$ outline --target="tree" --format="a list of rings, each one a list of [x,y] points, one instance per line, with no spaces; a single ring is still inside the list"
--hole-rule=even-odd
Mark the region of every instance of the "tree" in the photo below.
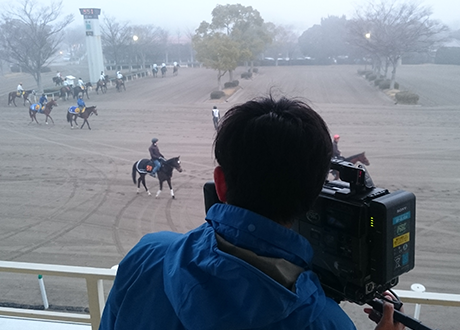
[[[192,42],[196,52],[196,58],[203,63],[204,66],[218,71],[217,80],[218,89],[221,90],[221,78],[228,71],[233,71],[237,66],[240,55],[239,44],[233,40],[227,35],[220,32],[215,32],[211,30],[209,24],[203,21],[193,37]]]
[[[394,88],[394,84],[396,77],[396,71],[399,60],[404,54],[412,52],[416,53],[427,52],[444,39],[443,32],[447,31],[447,27],[437,21],[429,19],[432,13],[431,9],[424,7],[417,3],[401,3],[396,0],[389,2],[383,0],[379,3],[370,3],[366,8],[357,10],[355,16],[349,23],[349,41],[355,45],[364,49],[371,53],[380,61],[392,66],[392,71],[390,88]]]
[[[120,65],[123,61],[127,59],[127,54],[129,53],[128,48],[130,44],[133,40],[133,35],[132,28],[129,24],[129,22],[118,22],[115,18],[111,17],[105,17],[101,26],[101,38],[104,54],[106,58],[115,62],[115,65]]]
[[[304,32],[298,39],[299,45],[304,55],[315,58],[318,63],[329,63],[340,56],[348,56],[355,52],[354,51],[347,42],[347,28],[346,30],[347,22],[346,17],[329,16],[329,17],[321,19],[321,24],[315,25]]]
[[[264,50],[267,43],[271,42],[271,37],[265,24],[258,11],[248,7],[237,4],[223,6],[218,4],[212,12],[213,18],[211,24],[203,21],[193,37],[193,43],[197,54],[197,58],[205,63],[205,66],[212,67],[219,71],[218,78],[218,84],[220,87],[220,79],[228,70],[229,74],[229,81],[233,80],[232,73],[236,67],[239,61],[251,61]],[[219,48],[218,52],[205,43],[210,43]],[[203,50],[214,52],[212,53],[207,53]]]
[[[238,4],[218,5],[212,12],[213,18],[210,27],[215,31],[220,31],[224,33],[239,44],[240,50],[240,61],[251,61],[251,69],[253,66],[253,61],[257,56],[263,52],[267,45],[272,42],[272,37],[266,24],[258,11],[254,9],[250,6],[246,7]]]
[[[142,62],[142,66],[145,67],[146,59],[157,51],[156,50],[161,48],[164,41],[164,37],[165,33],[161,28],[156,27],[152,25],[137,25],[132,27],[132,32],[137,38],[133,44],[136,56],[139,56]]]
[[[29,0],[24,0],[20,6],[6,11],[1,15],[0,24],[0,47],[2,51],[0,55],[3,59],[11,63],[16,63],[26,72],[34,76],[39,91],[43,90],[42,85],[41,72],[43,68],[53,60],[56,55],[60,45],[65,36],[63,29],[73,21],[73,15],[68,15],[61,21],[57,21],[60,16],[62,8],[62,1],[57,3],[52,3],[49,7],[45,6],[38,6],[35,1]]]
[[[272,57],[276,59],[280,57],[294,58],[299,51],[298,40],[298,35],[294,31],[294,30],[291,26],[281,25],[276,25],[271,22],[267,23],[267,28],[269,32],[272,37],[272,43],[266,47],[264,54],[267,56]]]

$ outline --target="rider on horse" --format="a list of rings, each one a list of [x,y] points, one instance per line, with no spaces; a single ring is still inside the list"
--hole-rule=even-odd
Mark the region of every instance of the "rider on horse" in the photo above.
[[[79,78],[78,80],[78,84],[81,89],[84,90],[85,88],[85,84],[82,79],[83,78]]]
[[[106,78],[104,72],[105,71],[101,71],[100,80],[104,86],[106,84],[106,80],[105,82]]]
[[[340,137],[337,133],[333,138],[333,154],[332,156],[333,158],[343,160],[344,158],[341,153],[341,152],[338,147],[338,144]]]
[[[17,87],[17,96],[20,97],[25,93],[25,92],[22,86],[22,81]]]
[[[43,93],[39,100],[39,103],[41,107],[40,110],[43,110],[45,106],[48,101],[48,100],[45,94]]]
[[[65,88],[66,88],[68,92],[70,92],[72,85],[67,79],[68,78],[65,78],[63,84]]]
[[[151,161],[153,162],[155,166],[151,172],[149,173],[152,177],[156,177],[156,174],[161,167],[161,165],[160,160],[164,161],[164,156],[161,154],[157,145],[158,139],[156,138],[152,138],[152,144],[149,148],[149,152],[151,157]]]
[[[123,73],[122,75],[120,71],[117,71],[117,78],[119,79],[123,79]]]
[[[78,114],[83,114],[86,108],[85,102],[83,100],[82,96],[79,96],[78,98],[77,105],[78,105],[75,111]]]

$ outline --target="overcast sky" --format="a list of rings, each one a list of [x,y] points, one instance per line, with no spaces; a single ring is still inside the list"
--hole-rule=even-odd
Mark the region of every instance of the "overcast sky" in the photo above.
[[[106,17],[114,17],[121,21],[128,21],[134,24],[151,24],[168,30],[173,34],[179,31],[194,31],[203,20],[210,22],[212,17],[211,13],[218,3],[222,5],[239,3],[245,6],[251,6],[259,11],[264,20],[277,24],[290,25],[298,31],[302,32],[315,24],[319,24],[321,19],[331,15],[338,16],[344,15],[348,18],[352,17],[355,10],[358,6],[368,3],[368,0],[280,0],[276,1],[262,0],[223,1],[209,0],[180,0],[172,1],[132,0],[123,1],[111,0],[63,0],[63,10],[65,14],[74,14],[75,20],[73,25],[78,24],[83,25],[83,17],[79,12],[79,8],[100,8],[102,11],[99,19]],[[458,0],[427,0],[419,2],[425,6],[431,7],[433,12],[432,18],[437,19],[455,29],[460,29],[460,17]],[[7,5],[19,1],[5,0],[0,0],[0,4]],[[50,5],[50,0],[34,0],[45,5]]]

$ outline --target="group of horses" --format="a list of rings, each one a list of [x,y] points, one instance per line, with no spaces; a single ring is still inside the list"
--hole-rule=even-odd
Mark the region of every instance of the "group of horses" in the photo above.
[[[167,68],[166,66],[162,66],[160,69],[161,75],[162,78],[166,77]],[[173,68],[173,76],[177,76],[178,75],[179,65],[174,65]],[[153,77],[157,77],[158,73],[158,67],[153,67],[152,70]]]
[[[91,128],[89,124],[88,119],[92,114],[98,115],[96,108],[96,106],[92,106],[86,107],[83,113],[75,113],[76,106],[73,106],[68,109],[67,114],[67,123],[68,121],[73,129],[73,122],[77,128],[78,127],[77,118],[82,118],[84,121],[80,128],[83,128],[86,124],[91,131]],[[58,106],[57,101],[52,99],[42,108],[40,104],[31,104],[29,108],[29,115],[31,119],[31,122],[29,122],[29,126],[35,119],[35,123],[39,124],[36,117],[38,113],[46,115],[45,124],[48,124],[48,117],[54,125],[54,121],[50,114],[53,108],[54,107]]]
[[[68,100],[72,95],[73,99],[77,98],[81,95],[83,98],[86,94],[86,98],[89,99],[89,96],[88,91],[92,89],[92,84],[88,81],[84,86],[83,88],[79,86],[71,87],[73,86],[64,86],[60,88],[59,93],[60,91],[59,98],[61,98],[64,100]]]

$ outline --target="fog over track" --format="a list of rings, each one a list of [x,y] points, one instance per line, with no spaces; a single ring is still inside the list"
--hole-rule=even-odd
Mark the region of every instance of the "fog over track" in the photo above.
[[[77,102],[58,100],[58,106],[51,111],[55,124],[44,125],[44,115],[36,115],[41,124],[30,123],[27,106],[7,106],[6,92],[15,90],[19,80],[34,86],[30,76],[15,74],[3,76],[0,94],[0,260],[101,267],[110,267],[119,262],[144,234],[160,230],[189,231],[204,222],[203,184],[211,178],[215,164],[212,151],[214,132],[211,113],[214,104],[224,113],[233,105],[272,92],[274,96],[285,95],[309,101],[328,123],[331,134],[341,134],[340,147],[344,155],[365,151],[371,165],[367,167],[376,185],[391,190],[403,189],[413,192],[417,198],[416,268],[400,278],[399,289],[409,289],[412,282],[422,283],[431,292],[459,293],[460,267],[460,195],[458,167],[460,159],[460,93],[453,91],[459,86],[460,66],[400,66],[397,81],[405,88],[420,94],[421,105],[399,105],[357,74],[358,66],[261,67],[252,80],[239,79],[241,88],[226,100],[212,101],[208,97],[216,85],[216,72],[202,68],[181,68],[178,76],[152,77],[126,82],[126,91],[118,92],[112,86],[105,95],[91,92],[87,105],[96,105],[99,116],[90,116],[91,129],[71,129],[65,118],[67,108]],[[174,172],[172,181],[176,199],[171,199],[167,187],[157,200],[143,192],[138,195],[131,178],[131,169],[134,161],[147,157],[151,137],[158,137],[160,150],[168,158],[181,155],[183,173]],[[41,300],[35,276],[0,274],[0,303],[40,305]],[[60,306],[86,306],[85,284],[64,279],[46,278],[49,304]],[[442,329],[458,329],[457,309],[423,306],[422,321],[430,327]],[[343,304],[361,330],[374,328],[357,305]],[[148,177],[147,183],[153,194],[158,186],[158,180]],[[237,79],[246,69],[241,67],[234,74]],[[44,77],[51,82],[52,72]],[[410,315],[412,306],[406,308]]]

